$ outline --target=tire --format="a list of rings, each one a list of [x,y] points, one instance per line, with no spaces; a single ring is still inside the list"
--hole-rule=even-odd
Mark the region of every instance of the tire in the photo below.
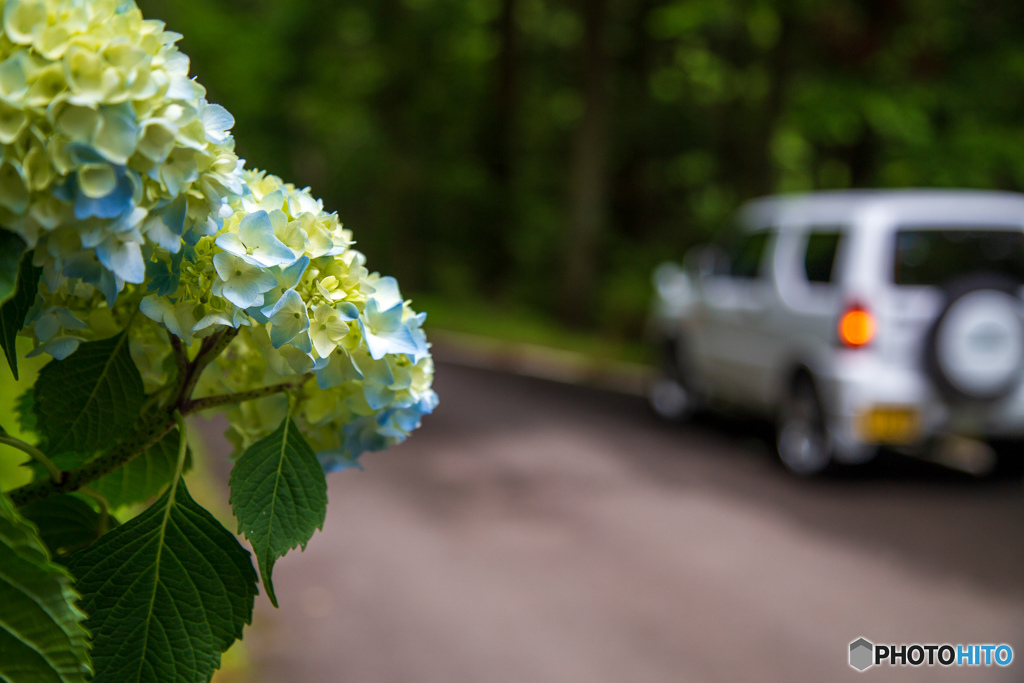
[[[776,433],[777,452],[782,463],[789,471],[799,476],[808,477],[820,474],[829,468],[832,463],[832,445],[825,422],[824,412],[813,384],[808,376],[800,375],[784,399],[779,415]]]
[[[999,479],[1019,479],[1024,478],[1024,439],[1001,439],[990,442],[996,454],[996,462],[990,476]]]
[[[1022,305],[1017,293],[1018,285],[1014,280],[998,274],[980,273],[955,280],[945,286],[946,302],[943,310],[928,333],[925,352],[925,366],[935,385],[949,401],[957,403],[986,403],[1002,399],[1016,389],[1024,372],[1024,318],[1021,314]]]
[[[666,339],[661,344],[658,368],[655,375],[648,383],[646,393],[649,407],[661,419],[672,422],[683,422],[690,418],[696,410],[697,401],[691,385],[679,361],[680,342],[673,339]]]

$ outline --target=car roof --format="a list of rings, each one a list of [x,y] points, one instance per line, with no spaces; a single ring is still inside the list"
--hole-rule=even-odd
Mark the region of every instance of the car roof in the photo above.
[[[747,230],[771,226],[783,228],[816,223],[821,225],[880,223],[925,223],[952,224],[959,223],[1024,225],[1024,194],[999,191],[914,189],[910,190],[858,190],[828,191],[788,195],[780,195],[751,200],[740,209],[741,222]],[[865,216],[882,217],[882,221],[864,221]]]

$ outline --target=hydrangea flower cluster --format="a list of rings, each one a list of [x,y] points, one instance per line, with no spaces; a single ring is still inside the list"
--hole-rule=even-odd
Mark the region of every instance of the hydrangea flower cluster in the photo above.
[[[240,449],[267,434],[280,421],[289,400],[295,402],[292,413],[328,471],[352,466],[361,453],[400,442],[438,402],[431,388],[433,368],[422,326],[426,314],[416,314],[402,298],[395,279],[368,272],[348,230],[311,195],[270,175],[246,170],[234,152],[233,119],[224,108],[206,101],[204,88],[188,76],[189,59],[174,46],[180,35],[166,31],[162,22],[145,20],[131,0],[5,0],[0,55],[0,224],[24,238],[44,275],[24,332],[36,341],[35,351],[61,359],[73,353],[81,341],[102,338],[130,326],[133,357],[151,391],[167,383],[174,366],[168,334],[188,345],[230,326],[239,333],[217,364],[219,372],[206,372],[196,395],[244,391],[279,382],[293,382],[294,391],[229,408],[230,436]]]
[[[351,247],[351,234],[305,190],[299,190],[275,177],[247,171],[243,174],[247,193],[230,199],[231,212],[216,235],[200,237],[192,251],[173,299],[152,294],[142,300],[142,311],[185,336],[218,326],[240,327],[240,332],[226,352],[215,361],[219,371],[207,374],[199,392],[228,393],[282,381],[301,382],[293,393],[300,406],[294,417],[328,470],[350,467],[362,452],[383,449],[404,439],[438,403],[432,388],[433,365],[422,326],[426,314],[416,314],[402,298],[395,278],[368,273],[363,255]],[[278,395],[230,407],[231,438],[241,450],[276,426],[285,414],[288,398]]]

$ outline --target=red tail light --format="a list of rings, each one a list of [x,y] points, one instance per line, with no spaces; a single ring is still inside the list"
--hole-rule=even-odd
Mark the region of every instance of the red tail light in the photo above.
[[[869,344],[876,334],[876,322],[873,316],[864,308],[858,305],[852,305],[841,317],[838,324],[838,336],[843,345],[852,348],[859,348]]]

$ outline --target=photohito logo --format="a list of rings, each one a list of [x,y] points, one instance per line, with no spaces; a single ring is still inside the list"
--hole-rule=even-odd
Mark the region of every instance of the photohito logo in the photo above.
[[[876,645],[862,637],[849,644],[849,663],[852,668],[862,672],[875,665],[904,666],[1007,666],[1012,663],[1014,655],[1012,647],[1006,644],[926,644]]]
[[[863,638],[859,638],[850,644],[850,651],[849,660],[850,666],[861,672],[873,665],[873,644]]]

